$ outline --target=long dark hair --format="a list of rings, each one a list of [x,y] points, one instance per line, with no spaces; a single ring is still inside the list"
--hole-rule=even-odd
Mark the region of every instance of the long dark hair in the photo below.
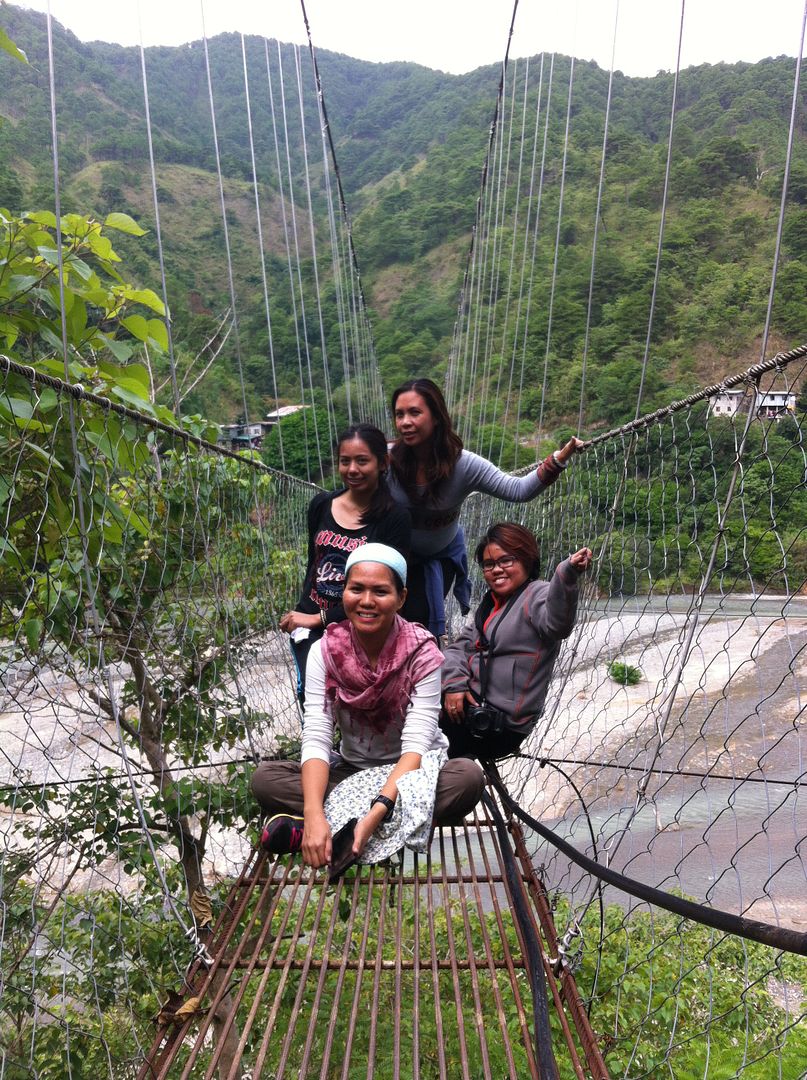
[[[390,455],[392,469],[411,501],[424,501],[434,496],[435,488],[452,474],[463,448],[462,440],[454,430],[442,390],[428,377],[409,380],[396,388],[392,395],[391,410],[394,416],[397,401],[400,395],[407,392],[416,392],[424,399],[434,423],[434,431],[431,439],[430,452],[425,461],[426,495],[419,495],[417,489],[418,457],[399,437],[393,446]]]
[[[501,522],[491,525],[475,548],[475,561],[481,566],[486,548],[492,544],[497,544],[504,552],[517,558],[524,567],[529,579],[533,580],[538,578],[540,571],[540,552],[538,542],[533,533],[517,523]]]
[[[387,483],[388,453],[387,438],[381,430],[368,423],[358,423],[347,428],[339,436],[336,444],[337,458],[344,442],[354,439],[358,439],[365,443],[373,456],[377,459],[379,466],[379,478],[378,485],[371,499],[369,506],[360,519],[360,525],[367,525],[378,521],[392,509],[395,504]]]

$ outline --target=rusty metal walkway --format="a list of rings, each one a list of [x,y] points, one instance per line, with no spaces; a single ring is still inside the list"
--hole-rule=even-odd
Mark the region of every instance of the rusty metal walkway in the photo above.
[[[191,968],[184,997],[186,1019],[161,1025],[138,1075],[145,1080],[166,1077],[342,1078],[498,1080],[548,1076],[539,1063],[549,1050],[536,1042],[530,959],[540,954],[546,983],[554,1053],[562,1076],[606,1080],[607,1070],[570,971],[558,962],[554,922],[544,889],[531,864],[519,824],[509,821],[510,875],[502,847],[503,825],[481,806],[462,826],[437,829],[426,857],[409,852],[385,865],[355,869],[334,886],[295,857],[274,858],[256,850],[233,886],[207,944],[214,964]],[[518,903],[527,914],[526,933],[512,913]]]

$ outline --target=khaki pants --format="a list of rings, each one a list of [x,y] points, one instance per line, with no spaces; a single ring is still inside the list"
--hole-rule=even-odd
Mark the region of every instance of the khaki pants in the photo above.
[[[447,824],[459,822],[481,798],[484,778],[480,766],[466,757],[448,761],[440,770],[435,796],[434,824]],[[251,789],[262,808],[269,814],[284,813],[303,815],[303,799],[300,762],[287,761],[264,761],[259,764],[251,780]],[[326,795],[340,782],[359,770],[345,762],[331,766]]]

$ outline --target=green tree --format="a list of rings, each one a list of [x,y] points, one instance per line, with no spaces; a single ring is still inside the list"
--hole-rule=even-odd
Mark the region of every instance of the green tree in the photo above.
[[[190,780],[182,769],[243,738],[250,711],[237,677],[255,638],[276,623],[277,609],[288,606],[302,569],[287,542],[306,502],[290,495],[268,525],[275,481],[264,467],[211,454],[183,437],[183,426],[167,409],[151,402],[149,370],[136,360],[143,345],[159,352],[167,340],[161,302],[151,290],[134,288],[123,280],[108,231],[143,232],[127,215],[111,214],[104,223],[76,215],[63,216],[61,258],[65,319],[56,282],[60,259],[53,215],[46,212],[0,219],[0,242],[8,258],[0,271],[0,330],[12,359],[23,360],[46,380],[7,369],[0,396],[0,505],[7,525],[0,545],[0,632],[11,664],[23,662],[32,675],[45,663],[110,725],[122,757],[126,748],[143,769],[135,784],[138,800],[120,799],[119,780],[92,774],[66,788],[30,788],[23,799],[29,815],[18,824],[20,851],[4,867],[3,895],[9,905],[32,867],[69,844],[85,869],[112,855],[158,888],[159,881],[146,838],[163,852],[171,843],[188,904],[204,895],[203,861],[211,823],[245,825],[252,811],[244,774]],[[50,377],[63,375],[62,322],[66,339],[70,381],[81,385],[76,398]],[[193,437],[212,434],[205,422],[188,417],[184,430]],[[15,807],[21,795],[15,787],[0,791],[0,800]],[[128,406],[130,414],[115,412],[104,401]],[[139,420],[138,415],[161,422],[161,430]],[[34,926],[26,947],[41,939]],[[88,389],[101,401],[85,400]]]

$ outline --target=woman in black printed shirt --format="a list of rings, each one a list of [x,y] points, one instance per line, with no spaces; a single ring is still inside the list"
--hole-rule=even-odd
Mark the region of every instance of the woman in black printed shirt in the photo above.
[[[292,648],[298,668],[298,693],[302,701],[307,656],[311,645],[321,636],[326,625],[346,618],[342,602],[345,563],[351,552],[365,543],[378,542],[394,547],[406,557],[409,552],[411,528],[409,510],[394,504],[387,484],[388,452],[386,437],[377,427],[362,423],[350,427],[340,435],[337,445],[339,474],[344,487],[334,492],[321,492],[313,498],[308,508],[308,566],[301,594],[295,609],[283,614],[279,625],[282,630],[292,635]]]

